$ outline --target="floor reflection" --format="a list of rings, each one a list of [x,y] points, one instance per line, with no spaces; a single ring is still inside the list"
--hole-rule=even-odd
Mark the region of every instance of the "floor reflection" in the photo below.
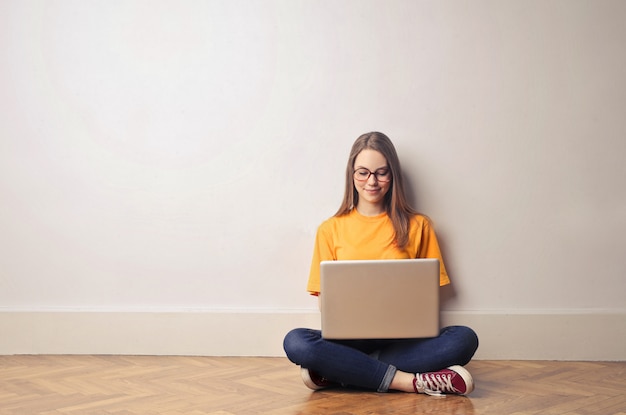
[[[300,405],[294,413],[303,414],[343,415],[374,414],[435,414],[458,415],[475,415],[474,407],[470,397],[451,395],[439,397],[398,392],[380,393],[343,389],[331,389],[311,393],[308,400]]]

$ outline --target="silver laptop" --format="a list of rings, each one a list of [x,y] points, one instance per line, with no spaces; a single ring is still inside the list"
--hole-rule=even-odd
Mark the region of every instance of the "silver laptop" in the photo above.
[[[404,259],[402,260],[380,260],[322,261],[320,265],[321,289],[321,319],[322,337],[326,339],[392,339],[434,337],[439,334],[439,261],[435,259]]]

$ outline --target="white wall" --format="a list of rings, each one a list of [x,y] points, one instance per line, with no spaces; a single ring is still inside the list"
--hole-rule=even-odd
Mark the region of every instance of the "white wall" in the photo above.
[[[626,51],[626,3],[621,1],[256,1],[4,1],[0,3],[0,311],[11,317],[20,312],[159,312],[310,313],[317,305],[304,291],[316,225],[336,211],[342,195],[344,165],[353,140],[364,131],[381,130],[397,145],[417,207],[435,220],[454,287],[445,291],[444,310],[458,314],[595,314],[626,315],[626,256],[626,167]],[[15,344],[1,352],[47,351]]]

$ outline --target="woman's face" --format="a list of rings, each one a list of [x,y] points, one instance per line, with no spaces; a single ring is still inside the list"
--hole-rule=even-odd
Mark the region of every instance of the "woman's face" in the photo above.
[[[359,196],[357,208],[362,214],[371,215],[375,215],[384,212],[384,198],[391,186],[391,172],[388,166],[387,161],[383,154],[375,150],[369,149],[365,149],[359,153],[355,159],[353,170],[356,172],[353,177],[354,186]]]

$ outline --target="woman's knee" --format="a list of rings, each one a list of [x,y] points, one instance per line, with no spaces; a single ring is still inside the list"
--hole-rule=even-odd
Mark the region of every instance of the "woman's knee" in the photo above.
[[[458,363],[463,365],[469,363],[479,346],[479,340],[475,331],[469,327],[463,326],[451,326],[444,329],[452,333],[456,339],[455,344],[457,344],[459,348],[459,353],[461,361]]]
[[[306,360],[306,356],[310,354],[310,346],[314,336],[314,331],[309,329],[301,328],[296,328],[287,333],[283,342],[283,348],[289,360],[296,364],[303,365]]]
[[[466,343],[471,350],[473,355],[476,350],[478,349],[479,345],[479,340],[477,335],[475,331],[469,327],[467,327],[463,326],[465,330],[465,334]]]

